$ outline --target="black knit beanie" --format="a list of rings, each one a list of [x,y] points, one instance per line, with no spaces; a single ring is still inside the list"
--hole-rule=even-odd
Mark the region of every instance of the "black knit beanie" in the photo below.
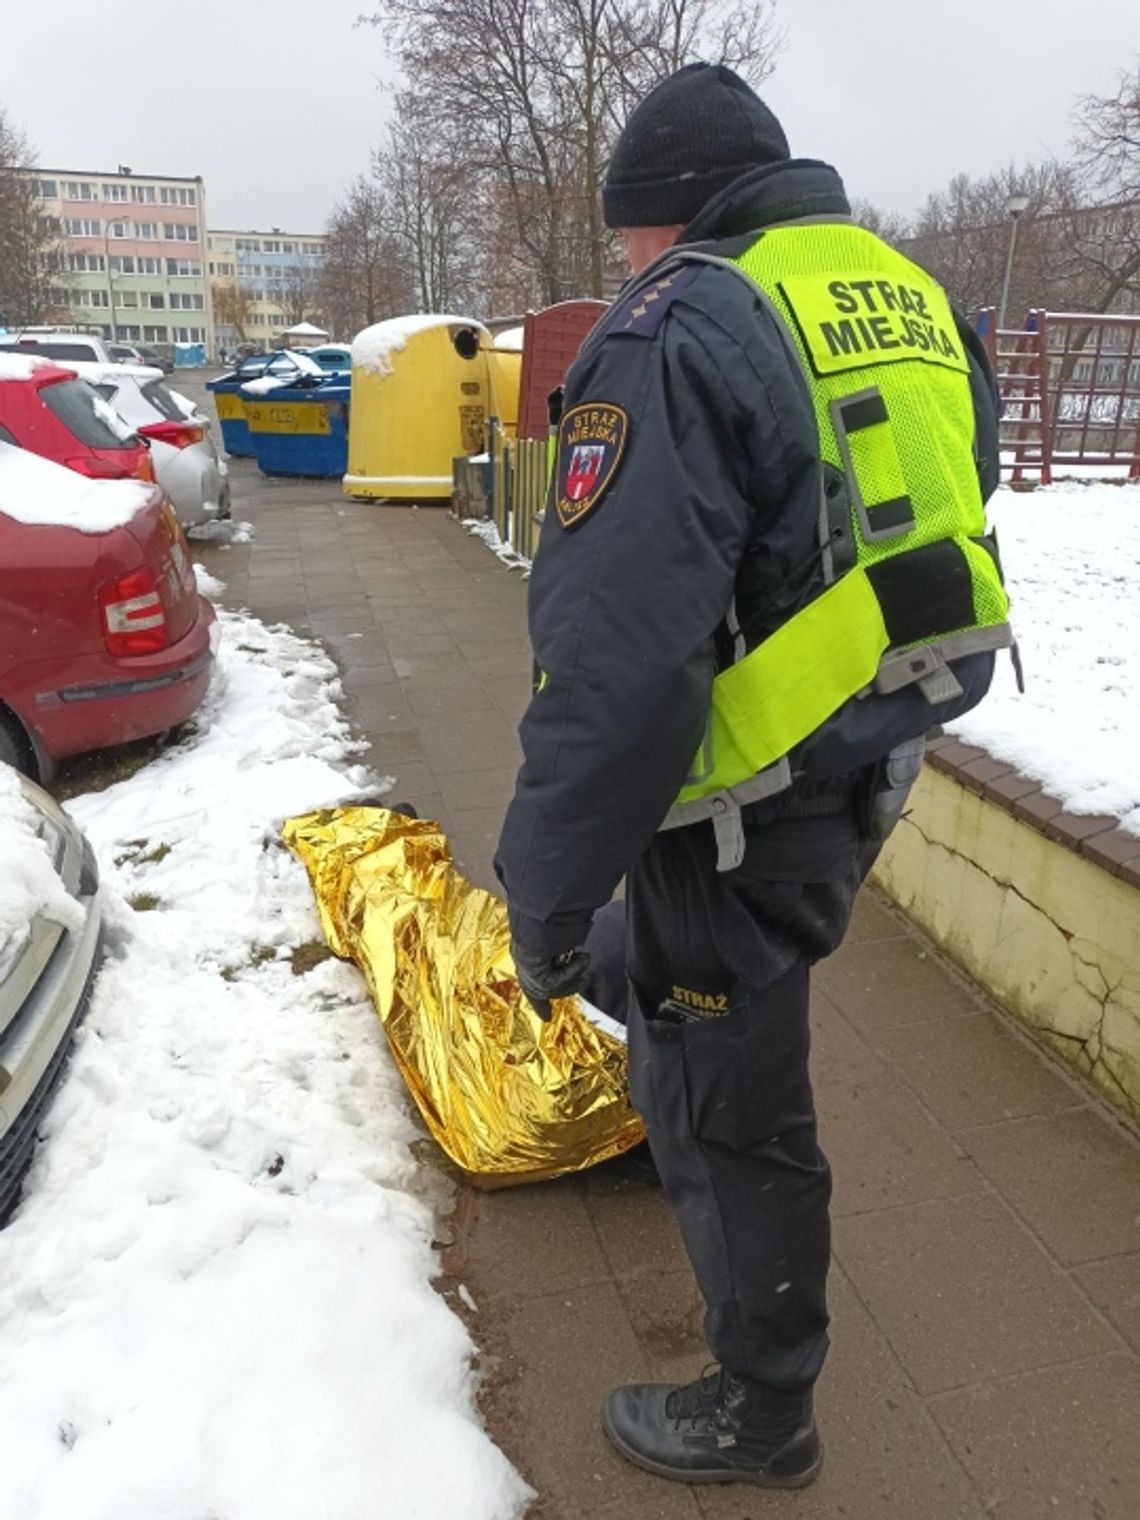
[[[748,169],[788,160],[789,146],[779,121],[746,82],[726,66],[696,63],[686,66],[654,88],[635,108],[618,140],[608,168],[603,194],[605,222],[610,228],[687,225],[712,197]]]

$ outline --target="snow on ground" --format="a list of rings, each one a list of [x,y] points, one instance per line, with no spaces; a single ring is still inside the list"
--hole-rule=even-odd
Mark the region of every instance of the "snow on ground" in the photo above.
[[[475,519],[465,521],[464,525],[469,533],[481,539],[501,561],[510,569],[522,569],[528,577],[532,561],[519,553],[508,543],[503,541],[493,520],[489,519],[483,520]]]
[[[1021,494],[1004,487],[989,504],[1012,602],[1011,615],[1024,666],[1027,691],[1019,696],[1007,656],[999,655],[992,691],[980,706],[950,726],[953,732],[1028,773],[1074,812],[1114,814],[1133,833],[1140,829],[1140,486],[1072,481]]]
[[[235,543],[239,544],[251,542],[254,536],[253,523],[244,520],[218,519],[193,526],[185,530],[187,538],[191,540],[205,540],[219,543],[221,547],[226,548]]]
[[[408,1150],[418,1133],[359,972],[330,958],[305,966],[320,937],[306,874],[277,840],[281,820],[297,812],[378,792],[338,712],[335,670],[316,646],[248,617],[224,613],[219,667],[192,736],[127,780],[69,804],[92,838],[103,875],[111,948],[19,1210],[0,1240],[0,1387],[4,1512],[28,1520],[369,1520],[508,1520],[522,1512],[527,1489],[478,1424],[467,1331],[431,1287],[433,1215],[426,1178]]]

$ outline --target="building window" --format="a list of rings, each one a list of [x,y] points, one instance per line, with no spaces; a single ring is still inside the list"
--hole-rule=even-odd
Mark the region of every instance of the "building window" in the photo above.
[[[42,179],[34,182],[35,186],[35,194],[42,199],[58,199],[58,188],[57,181],[50,179]]]
[[[93,185],[89,182],[81,182],[65,181],[64,186],[66,199],[84,201],[92,201],[96,199]]]
[[[195,310],[204,310],[204,297],[198,293],[186,292],[184,293],[171,293],[169,301],[170,309]]]
[[[142,341],[142,333],[140,327],[136,325],[125,325],[119,327],[118,331],[121,337],[128,341],[132,341],[137,342]]]
[[[139,296],[137,292],[131,291],[122,291],[117,293],[117,305],[124,308],[137,308],[139,305]]]
[[[163,342],[167,341],[168,331],[164,326],[148,325],[144,327],[144,336],[143,341],[148,342]]]
[[[83,237],[96,237],[101,235],[102,229],[102,223],[96,219],[68,219],[65,224],[67,233],[72,236]]]
[[[102,289],[96,289],[88,291],[77,292],[76,297],[77,303],[94,308],[104,308],[109,306],[109,296],[107,291]]]
[[[135,227],[136,237],[145,240],[157,240],[158,236],[158,231],[157,224],[153,222],[136,222]]]
[[[204,329],[200,327],[175,327],[173,331],[174,341],[182,343],[194,343],[204,341]]]
[[[166,272],[168,276],[187,277],[201,277],[202,271],[201,261],[188,259],[166,259]]]
[[[306,256],[318,258],[322,256],[322,245],[318,243],[306,243],[304,246],[304,252]]]
[[[129,230],[129,224],[125,221],[110,221],[107,228],[109,237],[115,239],[125,239],[130,235]]]
[[[165,294],[156,292],[148,292],[143,294],[143,305],[150,309],[165,309],[166,305],[166,299]]]
[[[189,188],[172,186],[162,186],[160,193],[161,204],[196,207],[196,194],[194,190]]]
[[[81,254],[68,254],[67,264],[70,270],[74,272],[85,272],[102,273],[106,270],[105,257],[101,254]]]
[[[112,272],[124,274],[134,274],[136,270],[136,262],[134,256],[110,256],[110,268]]]
[[[37,216],[37,227],[42,234],[50,236],[60,235],[62,229],[62,223],[60,218],[51,216]]]
[[[133,184],[131,188],[131,200],[137,204],[153,204],[156,200],[156,191],[154,186]]]
[[[69,293],[66,289],[53,287],[49,290],[48,297],[51,304],[55,306],[66,306],[70,300]]]
[[[235,247],[237,253],[252,253],[261,251],[261,244],[260,240],[239,239],[236,240]]]
[[[137,258],[138,273],[148,275],[157,275],[161,273],[162,262],[158,257],[146,256],[141,256]]]
[[[282,243],[282,252],[291,256],[294,252],[294,243],[290,241],[286,241]]]
[[[163,225],[164,239],[188,242],[198,242],[198,229],[197,224],[185,223],[168,224]]]
[[[122,183],[105,183],[102,187],[102,197],[104,201],[119,202],[125,202],[128,198],[128,187]]]

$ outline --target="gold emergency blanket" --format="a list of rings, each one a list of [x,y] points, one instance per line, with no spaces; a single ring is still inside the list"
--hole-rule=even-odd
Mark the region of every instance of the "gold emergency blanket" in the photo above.
[[[643,1138],[642,1124],[629,1105],[624,1042],[592,1023],[574,999],[557,1001],[549,1024],[537,1018],[515,980],[506,907],[499,899],[465,881],[453,865],[447,840],[436,824],[374,807],[347,807],[316,812],[286,821],[283,839],[307,868],[327,942],[336,955],[354,960],[364,973],[395,1058],[434,1139],[477,1185],[490,1188],[550,1178],[585,1168],[621,1153]]]

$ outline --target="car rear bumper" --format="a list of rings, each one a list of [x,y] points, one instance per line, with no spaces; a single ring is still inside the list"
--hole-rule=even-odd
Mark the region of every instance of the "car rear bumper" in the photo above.
[[[212,606],[202,597],[195,625],[179,642],[158,654],[117,660],[108,655],[90,656],[69,666],[61,684],[37,690],[32,725],[43,751],[53,760],[131,742],[174,728],[192,715],[206,694],[213,668],[217,627]]]

